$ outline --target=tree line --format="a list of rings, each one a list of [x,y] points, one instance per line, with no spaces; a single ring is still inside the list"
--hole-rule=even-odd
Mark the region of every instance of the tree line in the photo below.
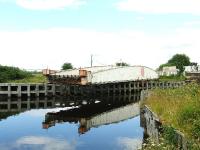
[[[32,75],[32,73],[24,70],[19,69],[18,67],[4,66],[0,65],[0,80],[1,84],[3,82],[7,82],[11,80],[18,80],[23,79],[29,77],[33,76]]]

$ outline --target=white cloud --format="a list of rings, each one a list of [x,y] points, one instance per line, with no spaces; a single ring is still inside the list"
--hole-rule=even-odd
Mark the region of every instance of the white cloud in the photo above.
[[[88,66],[90,63],[90,55],[94,53],[94,63],[96,62],[104,64],[110,64],[115,62],[121,59],[130,63],[135,64],[145,63],[144,57],[147,60],[145,53],[151,56],[151,50],[155,50],[159,49],[159,45],[146,36],[141,32],[130,31],[118,33],[103,32],[99,32],[88,30],[75,29],[67,28],[58,29],[38,30],[23,32],[0,32],[0,39],[1,43],[0,48],[2,51],[2,55],[0,55],[1,64],[13,65],[29,69],[35,68],[38,69],[46,68],[47,66],[51,68],[59,68],[65,61],[72,62],[76,67],[84,66]]]
[[[193,27],[197,26],[200,27],[200,20],[196,20],[194,21],[186,22],[183,24],[187,27]]]
[[[34,10],[44,10],[59,9],[63,9],[67,7],[76,7],[82,5],[86,3],[84,0],[16,0],[16,4],[24,8]]]
[[[35,149],[48,150],[75,150],[76,144],[76,142],[74,142],[70,143],[65,140],[61,140],[48,137],[36,136],[26,136],[28,137],[24,137],[16,141],[16,144],[18,148],[23,147],[23,145],[26,145],[27,149],[28,147],[30,148],[31,146],[31,149],[35,147]],[[36,146],[33,146],[34,145]]]
[[[137,139],[125,137],[121,137],[117,139],[118,144],[121,148],[122,147],[123,150],[136,150],[141,149],[142,143],[142,139]]]
[[[13,149],[18,150],[28,149],[35,150],[75,150],[77,145],[77,142],[75,140],[70,142],[69,142],[65,140],[52,138],[48,137],[40,136],[25,136],[27,137],[22,137],[17,140],[16,142],[7,144],[2,144],[0,143],[1,150],[9,150]]]
[[[200,1],[198,0],[124,0],[117,3],[117,8],[124,11],[130,11],[144,13],[153,13],[158,14],[178,13],[186,13],[191,14],[200,15]]]
[[[128,30],[119,32],[99,32],[91,30],[87,30],[74,28],[58,28],[42,30],[38,30],[19,32],[12,32],[0,31],[0,42],[1,40],[0,49],[1,53],[0,58],[0,64],[5,65],[11,65],[29,69],[42,69],[47,67],[54,69],[59,69],[64,62],[70,62],[77,67],[90,66],[90,55],[94,53],[94,65],[107,64],[112,64],[121,59],[133,65],[143,65],[154,68],[158,67],[161,63],[165,63],[171,56],[177,53],[184,53],[190,57],[194,61],[199,62],[199,54],[200,44],[198,40],[200,37],[200,28],[196,29],[188,28],[184,27],[176,30],[173,34],[163,35],[152,35],[142,32]]]
[[[137,16],[139,17],[136,17],[136,20],[140,21],[144,21],[145,18],[141,16]]]

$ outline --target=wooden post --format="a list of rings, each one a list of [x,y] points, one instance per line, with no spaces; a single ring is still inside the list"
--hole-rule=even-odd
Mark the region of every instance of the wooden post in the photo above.
[[[19,111],[21,111],[21,100],[22,99],[18,98],[18,104],[17,102],[18,110]]]
[[[30,110],[30,97],[28,97],[27,100],[27,110]],[[29,87],[30,87],[30,86],[29,85]]]
[[[35,88],[36,97],[39,97],[39,85],[37,84],[36,83]]]
[[[11,100],[12,99],[8,98],[8,101],[7,108],[9,112],[11,109]]]
[[[56,85],[54,84],[52,84],[52,93],[54,97],[56,94]],[[69,89],[68,88],[68,90],[69,90]]]
[[[12,97],[11,96],[11,84],[6,85],[8,86],[8,98]]]
[[[18,85],[17,88],[17,93],[18,97],[21,97],[21,85]]]
[[[137,91],[141,90],[140,89],[140,83],[141,82],[137,81]]]
[[[128,89],[130,95],[132,89],[131,86],[131,82],[129,82],[129,86]]]
[[[31,95],[30,89],[30,85],[31,84],[27,85],[27,96],[30,97]]]
[[[149,81],[146,81],[146,89],[148,92],[149,88]]]
[[[47,84],[42,85],[44,86],[44,93],[46,97],[48,94],[48,88]]]

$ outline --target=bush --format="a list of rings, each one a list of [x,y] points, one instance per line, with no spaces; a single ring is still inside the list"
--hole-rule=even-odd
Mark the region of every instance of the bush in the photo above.
[[[29,72],[22,70],[20,70],[20,69],[16,67],[2,66],[0,64],[0,80],[1,84],[3,82],[8,82],[10,80],[15,80],[24,79],[24,78],[32,76],[33,75]]]

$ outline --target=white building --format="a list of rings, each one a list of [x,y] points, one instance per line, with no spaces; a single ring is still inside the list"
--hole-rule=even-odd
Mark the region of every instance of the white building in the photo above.
[[[184,71],[189,73],[192,72],[190,73],[195,72],[200,72],[200,66],[199,65],[197,66],[185,66],[185,70]]]
[[[192,80],[196,80],[200,81],[200,66],[198,65],[195,65],[191,66],[185,66],[184,75],[185,75],[187,79]]]
[[[157,73],[161,76],[166,76],[177,75],[179,71],[180,70],[175,67],[177,66],[171,66],[167,67],[163,67],[162,71],[160,71]]]

